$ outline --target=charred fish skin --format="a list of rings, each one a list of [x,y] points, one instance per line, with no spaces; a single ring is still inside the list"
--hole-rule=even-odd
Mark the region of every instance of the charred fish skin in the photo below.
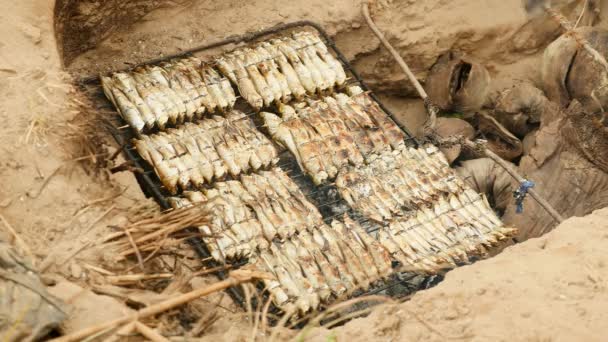
[[[302,32],[294,34],[295,35],[303,38],[307,44],[313,45],[316,50],[324,61],[326,63],[331,67],[334,72],[336,76],[336,85],[341,87],[345,84],[347,78],[344,69],[342,65],[334,56],[329,53],[327,48],[325,45],[317,35],[309,32]]]
[[[317,89],[317,85],[314,80],[311,71],[304,64],[298,55],[296,51],[283,40],[271,40],[272,44],[278,48],[286,57],[296,73],[302,85],[309,94],[314,94]]]
[[[236,73],[236,68],[229,56],[223,55],[215,59],[216,64],[221,73],[229,79],[233,83],[238,85],[238,81]]]
[[[336,74],[333,68],[320,58],[314,46],[314,43],[302,36],[294,33],[293,37],[297,44],[304,53],[306,53],[311,60],[314,64],[316,68],[320,71],[321,75],[325,80],[329,90],[337,83],[336,78]]]
[[[301,101],[304,97],[307,91],[301,83],[297,73],[291,65],[284,54],[279,51],[278,47],[268,42],[262,42],[261,45],[269,54],[273,60],[277,62],[281,73],[284,77],[291,94],[296,100]],[[285,102],[289,102],[284,99],[283,100]]]
[[[137,109],[145,123],[146,128],[150,129],[154,127],[155,123],[155,118],[150,109],[137,92],[135,80],[127,74],[123,73],[115,73],[112,77],[112,83],[115,89],[119,89],[122,93]],[[120,97],[120,93],[114,92],[113,95],[114,98]]]
[[[180,122],[191,121],[197,110],[200,99],[195,87],[184,73],[180,69],[178,65],[174,62],[163,62],[160,66],[166,71],[169,78],[168,79],[170,86],[182,100],[186,108],[186,112],[180,113],[178,120]]]
[[[322,302],[327,302],[331,296],[331,291],[324,276],[319,269],[317,265],[314,261],[314,257],[310,253],[301,243],[296,237],[291,240],[286,240],[282,248],[289,252],[288,253],[291,259],[296,259],[299,265],[304,273],[306,278],[309,280],[318,296]]]
[[[131,103],[121,90],[115,88],[110,91],[111,97],[116,104],[116,107],[124,120],[138,133],[143,131],[146,126],[146,122],[144,120],[141,116],[139,111],[136,106]]]
[[[278,307],[283,309],[290,304],[290,298],[281,285],[277,278],[273,268],[263,261],[261,257],[257,257],[255,260],[250,263],[251,269],[256,270],[260,270],[274,275],[274,279],[264,279],[263,282],[267,291],[269,292],[274,304]]]
[[[347,291],[346,287],[342,282],[339,272],[335,266],[331,265],[326,257],[321,251],[318,245],[315,244],[310,233],[304,231],[299,235],[299,239],[295,241],[298,248],[303,248],[313,256],[315,265],[316,264],[322,275],[325,279],[333,295],[337,298],[342,298]]]
[[[182,84],[188,88],[188,92],[195,107],[194,117],[201,118],[205,111],[203,103],[208,94],[206,87],[199,71],[202,65],[201,61],[194,57],[192,57],[181,60],[175,62],[175,66],[179,72],[184,76]]]
[[[167,99],[167,101],[175,105],[175,110],[169,111],[169,119],[171,124],[175,125],[180,117],[185,113],[187,109],[185,103],[180,97],[170,86],[168,73],[165,70],[158,66],[146,66],[144,68],[145,72],[160,91]]]
[[[243,65],[247,72],[254,85],[257,92],[262,98],[266,107],[270,106],[275,99],[272,91],[268,85],[264,77],[258,69],[257,64],[257,57],[253,54],[251,49],[244,49],[244,51],[235,52],[237,58],[241,60]]]
[[[169,121],[171,124],[175,124],[180,114],[180,112],[185,111],[185,105],[180,101],[178,96],[168,85],[168,81],[166,77],[166,73],[161,67],[143,67],[135,70],[141,75],[145,76],[146,80],[150,83],[157,97],[165,106]]]
[[[221,86],[221,77],[210,67],[206,67],[201,70],[210,95],[210,99],[215,105],[214,111],[216,108],[223,112],[225,112],[229,106],[228,101],[224,96]]]
[[[167,75],[167,80],[169,85],[169,89],[171,89],[177,100],[177,103],[181,103],[180,110],[177,118],[176,123],[184,123],[186,116],[192,116],[196,112],[196,108],[192,100],[183,88],[183,87],[175,75],[175,71],[172,65],[168,63],[162,63],[160,67],[161,67],[165,75]]]
[[[364,247],[363,242],[354,238],[359,236],[351,233],[347,230],[343,223],[335,219],[331,224],[332,228],[339,234],[341,235],[340,238],[343,243],[343,248],[349,248],[357,258],[361,265],[364,273],[370,283],[373,283],[381,277],[379,272],[371,256]]]
[[[297,54],[303,64],[310,72],[312,79],[315,84],[317,91],[323,91],[328,90],[330,86],[328,82],[324,76],[323,76],[322,72],[310,57],[307,52],[303,50],[303,46],[298,42],[290,38],[285,37],[283,39],[286,45],[290,46]]]
[[[179,177],[179,173],[177,169],[167,164],[160,153],[153,148],[149,148],[147,143],[143,140],[135,140],[134,143],[138,152],[149,164],[153,166],[163,185],[171,194],[177,194],[177,185]]]
[[[273,255],[269,252],[263,251],[260,255],[260,257],[266,265],[268,269],[272,270],[276,276],[282,286],[291,299],[292,297],[301,313],[307,312],[310,308],[310,302],[303,300],[304,294],[300,290],[285,268],[281,266]]]
[[[274,71],[270,62],[270,58],[264,49],[260,47],[257,47],[249,52],[253,58],[256,62],[257,67],[260,72],[264,77],[273,95],[275,101],[280,102],[284,97],[284,92],[282,88],[281,84]]]
[[[225,77],[221,77],[221,75],[215,71],[213,65],[208,65],[196,58],[192,57],[188,60],[190,60],[199,65],[201,69],[207,69],[211,70],[211,76],[219,81],[219,87],[222,93],[223,97],[226,101],[227,105],[224,109],[225,112],[229,112],[233,107],[236,101],[236,95],[232,87],[231,82],[238,86],[237,78],[234,65],[224,57],[219,57],[215,59],[215,64]],[[204,80],[203,72],[199,72],[202,81]],[[208,93],[207,89],[205,89],[206,96]]]
[[[387,114],[378,106],[376,102],[371,99],[368,94],[363,93],[354,97],[354,101],[351,101],[349,104],[352,108],[358,111],[363,110],[367,113],[374,122],[382,131],[387,138],[393,149],[398,150],[405,148],[405,134]]]
[[[166,103],[160,100],[157,95],[159,92],[158,90],[154,90],[154,87],[151,82],[148,81],[146,77],[137,72],[133,72],[132,76],[136,82],[135,85],[138,92],[143,100],[148,106],[151,110],[156,120],[156,124],[161,130],[164,129],[169,119],[169,115],[167,113],[168,108]]]
[[[235,78],[236,76],[236,82],[239,92],[248,103],[258,112],[264,105],[264,100],[257,90],[255,84],[249,76],[244,63],[239,56],[233,54],[225,57],[231,62],[231,64],[234,68]]]
[[[301,266],[296,261],[286,256],[282,249],[279,249],[276,244],[272,244],[270,248],[278,263],[286,269],[298,288],[302,296],[299,298],[307,302],[311,309],[316,309],[320,303],[319,295],[315,292],[313,286],[303,274]]]
[[[329,264],[335,267],[340,278],[341,282],[346,289],[345,295],[349,295],[353,293],[357,288],[355,277],[352,275],[347,267],[345,262],[340,253],[336,254],[334,249],[330,248],[330,244],[322,234],[317,230],[312,231],[312,238],[315,244],[317,244],[325,257],[328,260]]]
[[[364,272],[360,263],[350,249],[344,246],[344,243],[333,233],[333,229],[326,225],[321,225],[318,229],[321,236],[325,239],[328,252],[333,254],[343,261],[349,273],[354,277],[355,283],[358,287],[364,289],[368,288],[370,283]]]
[[[387,277],[392,272],[391,261],[387,253],[380,247],[379,243],[368,234],[357,222],[353,220],[346,214],[343,217],[344,224],[351,233],[366,249],[370,254],[374,260],[374,264],[377,268],[380,277]]]
[[[318,101],[320,102],[316,102],[318,111],[326,120],[343,149],[347,151],[349,160],[351,164],[357,166],[363,164],[364,158],[357,146],[355,139],[338,113],[334,112],[325,102]]]

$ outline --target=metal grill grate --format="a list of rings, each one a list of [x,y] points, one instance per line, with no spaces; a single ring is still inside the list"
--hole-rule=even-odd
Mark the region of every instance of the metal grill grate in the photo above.
[[[116,141],[120,146],[126,158],[139,172],[135,172],[135,176],[145,195],[154,198],[164,211],[171,208],[167,200],[169,194],[163,187],[153,169],[136,151],[131,142],[137,136],[122,120],[101,90],[99,78],[95,76],[80,79],[81,86],[104,112],[115,112],[113,118],[107,120],[107,126]],[[417,146],[417,141],[407,129],[397,121],[392,113],[369,88],[337,47],[335,43],[321,26],[311,21],[298,21],[280,25],[253,33],[232,37],[207,45],[194,48],[185,52],[148,61],[121,71],[127,71],[141,65],[155,64],[172,59],[194,55],[203,51],[231,44],[248,43],[278,35],[284,35],[294,29],[310,27],[315,30],[327,46],[342,64],[349,77],[347,85],[357,85],[366,91],[370,91],[370,96],[395,122],[406,135],[406,144]],[[278,164],[300,188],[306,196],[319,210],[328,225],[333,219],[346,213],[359,222],[370,234],[379,229],[379,225],[352,210],[341,197],[333,184],[315,186],[310,178],[301,171],[293,155],[288,150],[280,153],[280,160]],[[376,294],[385,291],[389,292],[396,286],[403,287],[396,296],[403,296],[413,292],[422,287],[427,287],[432,282],[424,281],[411,282],[415,274],[395,274],[388,281],[365,292],[356,295]],[[200,238],[191,238],[189,242],[200,257],[206,260],[204,266],[211,267],[221,266],[211,258],[208,250]],[[235,106],[252,118],[257,127],[261,127],[260,119],[244,99],[239,98]],[[229,292],[233,300],[244,306],[244,296],[240,289],[231,288]],[[220,278],[225,278],[226,274],[219,270],[216,274]]]

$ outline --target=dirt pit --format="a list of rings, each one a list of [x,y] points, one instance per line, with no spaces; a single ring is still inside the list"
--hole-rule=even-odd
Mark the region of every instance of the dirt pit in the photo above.
[[[134,266],[136,262],[114,264],[114,253],[97,242],[127,222],[133,208],[147,201],[130,172],[108,174],[104,158],[118,148],[104,131],[89,126],[105,114],[91,108],[73,84],[81,77],[102,73],[239,34],[294,20],[307,19],[323,24],[346,56],[403,124],[415,132],[425,119],[424,109],[392,59],[370,32],[360,14],[360,1],[295,1],[133,1],[126,5],[121,2],[31,0],[7,3],[0,17],[0,79],[0,116],[6,124],[0,127],[0,190],[1,238],[15,241],[6,228],[10,226],[29,247],[38,270],[57,286],[56,295],[73,306],[72,315],[84,315],[98,303],[110,303],[111,309],[99,315],[99,322],[176,294],[217,281],[213,276],[197,277],[179,285],[196,264],[196,258],[188,246],[183,244],[185,259],[169,258],[164,262],[188,261],[170,268],[177,276],[131,284],[127,287],[141,297],[113,288],[103,270],[116,274]],[[371,339],[462,340],[601,340],[608,331],[605,309],[608,305],[605,250],[608,217],[605,210],[584,218],[571,219],[546,236],[511,247],[497,257],[455,270],[435,288],[417,293],[408,302],[377,307],[368,317],[357,319],[337,329],[304,329],[306,339],[317,340]],[[452,49],[464,52],[484,64],[491,73],[493,92],[517,79],[539,84],[538,67],[543,49],[560,34],[556,23],[543,16],[529,19],[519,1],[466,1],[452,2],[434,1],[376,1],[371,8],[375,21],[422,81],[439,56]],[[165,320],[145,322],[164,334],[185,335],[195,326],[205,339],[267,339],[270,333],[254,327],[248,316],[221,292],[172,313]],[[540,182],[537,190],[541,193],[554,189],[552,180],[571,181],[576,191],[569,192],[575,200],[555,205],[568,216],[587,214],[607,204],[599,186],[582,178],[556,176]],[[561,11],[574,21],[583,13],[581,23],[603,25],[604,8],[598,16],[561,0]],[[526,208],[541,218],[511,216],[512,225],[556,224],[532,204]],[[558,161],[569,171],[580,167],[569,151]],[[94,322],[78,319],[65,325],[64,332],[71,332]],[[296,337],[300,331],[281,331],[279,337]],[[563,195],[554,190],[548,200],[558,202]],[[141,288],[156,290],[142,296]],[[526,161],[530,165],[538,162],[538,158]]]

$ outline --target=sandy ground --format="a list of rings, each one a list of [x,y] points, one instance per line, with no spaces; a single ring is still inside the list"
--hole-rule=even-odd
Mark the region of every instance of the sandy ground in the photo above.
[[[126,173],[115,175],[109,180],[100,175],[90,174],[69,160],[83,156],[70,132],[93,113],[82,111],[76,102],[71,77],[62,67],[53,32],[53,2],[39,0],[5,1],[0,15],[0,118],[5,124],[0,127],[0,213],[28,244],[38,263],[50,274],[58,274],[85,287],[90,280],[82,264],[91,261],[88,252],[98,239],[109,231],[108,225],[124,222],[125,210],[144,199],[132,176]],[[608,292],[605,274],[608,212],[602,211],[589,217],[571,220],[546,237],[513,247],[497,257],[449,273],[447,279],[434,289],[417,294],[407,303],[379,308],[368,318],[356,320],[334,331],[316,330],[309,337],[319,340],[335,336],[340,340],[396,339],[443,340],[455,337],[467,340],[601,340],[608,330],[606,312]],[[420,103],[401,97],[409,91],[386,55],[379,47],[359,15],[359,1],[308,1],[305,6],[298,2],[261,0],[248,2],[228,1],[197,1],[187,8],[179,6],[152,12],[132,28],[117,31],[93,50],[78,57],[68,70],[78,76],[124,66],[123,61],[136,62],[246,31],[304,18],[322,23],[373,87],[385,91],[383,98],[412,129],[423,119]],[[530,24],[517,1],[431,1],[381,1],[373,9],[380,26],[422,79],[439,54],[453,48],[461,49],[486,62],[496,78],[522,78],[533,75],[537,56],[546,42],[532,33],[553,34],[543,23]],[[209,329],[211,336],[229,338],[222,329],[230,326],[225,322]],[[0,222],[0,238],[9,238],[4,227]]]
[[[0,149],[2,157],[0,164],[0,212],[7,222],[12,225],[29,245],[39,262],[55,252],[58,256],[56,263],[48,259],[51,270],[56,264],[66,268],[65,258],[93,239],[120,213],[121,208],[130,206],[129,196],[140,196],[138,191],[129,192],[118,201],[111,212],[101,217],[113,205],[108,201],[90,205],[92,201],[109,196],[126,186],[109,183],[100,178],[86,174],[84,170],[68,160],[83,156],[75,154],[77,143],[70,136],[72,129],[87,113],[81,112],[70,98],[75,98],[70,76],[62,70],[54,39],[52,23],[52,3],[44,1],[11,2],[3,0],[5,10],[0,21],[2,42],[0,46],[0,116],[5,124],[0,127]],[[138,190],[130,184],[133,190]]]
[[[413,341],[442,341],[455,339],[473,341],[603,341],[608,331],[608,279],[607,275],[608,257],[603,252],[608,241],[608,209],[603,209],[583,218],[573,218],[565,222],[550,234],[509,248],[498,256],[450,272],[442,283],[435,288],[417,293],[410,301],[402,304],[379,307],[367,318],[354,320],[342,327],[329,331],[321,329],[313,331],[307,336],[313,341],[327,341],[331,335],[338,341],[356,340]]]

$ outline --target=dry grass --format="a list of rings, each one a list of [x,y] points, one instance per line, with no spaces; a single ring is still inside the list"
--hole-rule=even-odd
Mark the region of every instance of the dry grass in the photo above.
[[[209,216],[202,203],[186,208],[172,210],[161,214],[156,211],[145,210],[137,216],[137,221],[130,223],[124,227],[114,227],[118,231],[103,238],[103,243],[111,245],[118,250],[118,261],[135,256],[140,267],[143,268],[143,264],[162,252],[177,251],[181,243],[187,239],[200,233],[185,232],[188,228],[201,226],[209,223]]]

